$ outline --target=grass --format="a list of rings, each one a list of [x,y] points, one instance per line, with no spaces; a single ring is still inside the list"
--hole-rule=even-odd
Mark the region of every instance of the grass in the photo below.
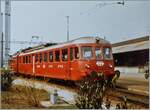
[[[1,108],[4,109],[45,109],[40,105],[40,101],[46,101],[50,100],[50,94],[44,90],[41,90],[30,87],[14,85],[11,87],[10,87],[8,91],[2,91],[1,94]],[[57,104],[50,107],[48,108],[51,109],[73,109],[78,108],[74,105],[72,105],[68,104],[70,105],[63,103],[65,104]]]
[[[49,93],[45,92],[47,91],[35,89],[30,87],[17,86],[13,86],[8,90],[10,91],[1,92],[1,108],[4,109],[26,109],[30,108],[31,109],[35,108],[39,109],[37,108],[43,108],[41,107],[39,102],[43,100],[49,100]]]

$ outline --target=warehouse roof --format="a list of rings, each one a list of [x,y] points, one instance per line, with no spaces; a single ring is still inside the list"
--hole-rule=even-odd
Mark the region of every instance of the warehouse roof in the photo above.
[[[113,53],[121,53],[125,52],[136,51],[140,50],[149,49],[149,36],[145,36],[145,37],[138,38],[130,40],[120,42],[112,44],[113,48]]]

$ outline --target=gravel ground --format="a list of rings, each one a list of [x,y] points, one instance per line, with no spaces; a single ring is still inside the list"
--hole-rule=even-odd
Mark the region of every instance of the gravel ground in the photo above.
[[[13,85],[11,89],[10,87],[10,90],[6,92],[2,92],[2,108],[15,108],[13,109],[20,108],[31,108],[29,109],[36,108],[41,108],[41,106],[35,106],[32,104],[30,104],[28,100],[24,100],[24,98],[22,97],[26,97],[24,93],[20,92],[20,94],[16,88],[26,86],[36,88],[34,89],[40,93],[37,93],[42,95],[40,96],[38,96],[40,101],[49,100],[49,98],[50,94],[54,92],[54,90],[57,90],[58,92],[58,94],[62,99],[71,104],[75,104],[75,99],[76,95],[77,95],[75,91],[68,89],[64,88],[66,87],[57,86],[54,84],[49,84],[43,81],[37,81],[32,79],[28,79],[18,78],[13,81]],[[111,109],[115,109],[115,105],[119,103],[122,103],[122,101],[114,97],[108,96],[106,96],[110,99],[111,103]],[[144,108],[135,104],[128,103],[128,106],[133,109],[144,109]],[[104,101],[103,108],[105,108],[105,102],[106,98],[105,96]],[[23,87],[22,91],[25,91]],[[23,94],[24,96],[22,96]]]

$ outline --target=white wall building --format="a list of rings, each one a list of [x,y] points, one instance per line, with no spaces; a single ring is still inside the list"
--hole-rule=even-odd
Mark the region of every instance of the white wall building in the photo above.
[[[129,74],[136,73],[144,73],[146,68],[150,65],[148,65],[149,61],[149,36],[147,36],[143,37],[134,39],[121,42],[120,42],[113,44],[112,43],[113,49],[113,54],[115,62],[116,70],[120,70],[121,73]]]

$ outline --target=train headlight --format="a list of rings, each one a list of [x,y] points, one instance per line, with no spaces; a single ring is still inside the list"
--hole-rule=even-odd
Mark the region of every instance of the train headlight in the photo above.
[[[111,69],[113,67],[110,63],[109,66]]]
[[[85,63],[85,67],[89,69],[90,67],[90,65],[86,64]]]

